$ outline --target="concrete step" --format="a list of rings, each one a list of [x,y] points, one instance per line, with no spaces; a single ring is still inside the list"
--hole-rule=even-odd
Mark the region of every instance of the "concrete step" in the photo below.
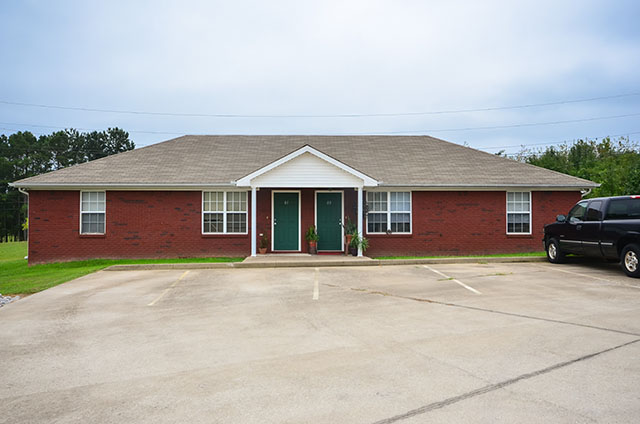
[[[365,258],[357,258],[349,257],[333,259],[318,259],[310,255],[307,259],[298,257],[293,260],[289,258],[261,260],[253,258],[251,261],[218,263],[187,263],[114,265],[104,269],[107,271],[155,270],[219,269],[240,268],[287,268],[312,267],[371,266],[415,265],[426,264],[484,263],[544,262],[546,257],[470,257],[466,258],[462,257],[419,259],[398,259],[384,260]]]

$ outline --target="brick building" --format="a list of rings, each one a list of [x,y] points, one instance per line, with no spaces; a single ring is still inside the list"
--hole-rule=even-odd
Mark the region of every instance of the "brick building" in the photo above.
[[[344,223],[348,217],[370,242],[368,256],[478,254],[503,253],[541,250],[542,227],[579,200],[583,191],[598,186],[593,182],[514,161],[426,136],[186,136],[15,182],[13,186],[29,193],[29,263],[37,263],[94,258],[143,258],[233,256],[255,255],[261,233],[268,237],[271,252],[307,252],[304,234],[308,227],[315,224],[320,238],[317,249],[322,252],[344,251]]]

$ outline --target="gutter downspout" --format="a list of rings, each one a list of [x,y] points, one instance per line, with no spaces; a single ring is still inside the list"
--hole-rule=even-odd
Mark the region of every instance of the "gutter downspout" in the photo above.
[[[581,197],[583,198],[588,195],[592,192],[592,188],[588,188],[586,191],[582,191],[581,193]]]
[[[28,201],[27,202],[27,208],[28,206],[27,213],[27,220],[29,217],[29,207],[30,209],[29,195],[28,191],[22,188],[18,187],[17,189],[18,191],[26,196]],[[27,243],[29,239],[29,231],[27,228]],[[28,255],[23,258],[28,260]]]

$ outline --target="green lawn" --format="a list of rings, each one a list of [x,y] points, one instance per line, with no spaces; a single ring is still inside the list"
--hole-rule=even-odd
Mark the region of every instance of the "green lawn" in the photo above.
[[[24,258],[27,253],[27,242],[14,242],[12,243],[0,243],[0,293],[4,295],[35,293],[65,282],[116,264],[179,263],[228,262],[241,262],[244,258],[186,258],[164,259],[118,260],[99,259],[82,261],[55,263],[29,266]]]
[[[541,252],[531,252],[517,253],[501,254],[479,255],[453,256],[384,256],[373,258],[376,259],[386,260],[393,259],[426,259],[449,258],[473,258],[496,257],[542,257],[547,254],[543,251]]]

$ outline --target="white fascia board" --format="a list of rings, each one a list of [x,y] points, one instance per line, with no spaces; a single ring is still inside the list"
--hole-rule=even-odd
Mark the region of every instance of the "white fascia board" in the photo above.
[[[362,180],[364,186],[374,187],[378,186],[379,182],[365,174],[317,150],[312,147],[307,145],[249,174],[237,180],[235,185],[240,186],[247,187],[251,186],[251,181],[255,178],[299,156],[305,153],[309,153],[325,161]]]
[[[534,185],[530,184],[492,185],[483,184],[463,185],[452,184],[410,185],[382,184],[370,190],[371,191],[437,191],[510,191],[514,190],[529,191],[577,191],[586,189],[592,187],[599,187],[600,185]]]
[[[196,191],[220,189],[229,190],[237,187],[234,183],[221,183],[202,185],[204,184],[116,184],[94,183],[35,183],[31,184],[27,183],[10,183],[9,185],[16,188],[31,190],[101,190],[138,191]]]

